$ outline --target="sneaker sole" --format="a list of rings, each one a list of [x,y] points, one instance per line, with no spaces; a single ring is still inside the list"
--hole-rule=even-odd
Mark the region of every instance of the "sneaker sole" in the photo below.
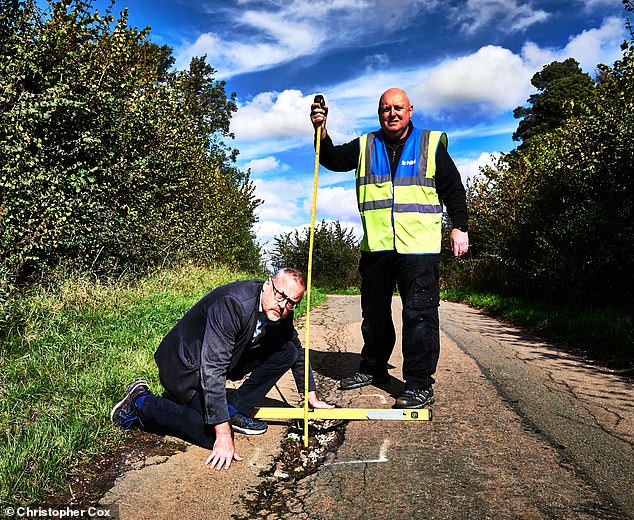
[[[350,385],[345,385],[342,383],[340,383],[340,389],[347,390],[359,388],[372,385],[377,386],[387,384],[390,380],[389,375],[386,379],[382,379],[370,381],[369,382],[357,383]]]
[[[367,386],[372,385],[372,382],[367,382],[365,383],[357,383],[350,385],[345,385],[342,383],[340,383],[340,389],[345,390],[347,390],[359,388]]]
[[[110,416],[111,421],[114,421],[114,417],[116,412],[124,405],[126,401],[128,396],[132,391],[141,386],[145,386],[149,393],[149,388],[146,380],[137,380],[129,385],[124,396],[122,400],[115,405],[111,411]]]
[[[245,428],[240,427],[232,426],[233,430],[236,432],[246,435],[258,435],[266,433],[266,432],[268,428],[261,430],[253,430]]]

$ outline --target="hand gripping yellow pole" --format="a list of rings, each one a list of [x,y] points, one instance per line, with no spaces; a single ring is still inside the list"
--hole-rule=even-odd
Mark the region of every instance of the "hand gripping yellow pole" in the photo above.
[[[305,330],[305,339],[304,346],[305,350],[304,383],[304,446],[308,448],[309,440],[308,434],[309,408],[308,394],[309,390],[309,371],[310,363],[309,359],[310,321],[310,303],[312,279],[312,261],[313,257],[317,194],[318,190],[318,181],[320,146],[321,142],[322,126],[318,126],[316,131],[314,175],[312,205],[307,275],[306,307]],[[314,97],[314,104],[319,104],[321,108],[325,108],[325,99],[321,94]]]

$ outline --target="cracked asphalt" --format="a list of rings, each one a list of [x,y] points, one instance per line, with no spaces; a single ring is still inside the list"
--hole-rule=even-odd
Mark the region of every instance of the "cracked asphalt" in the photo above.
[[[634,463],[634,387],[632,382],[461,304],[441,303],[441,351],[432,421],[350,421],[345,427],[345,439],[313,474],[300,480],[275,477],[276,463],[287,428],[283,421],[272,421],[266,436],[237,437],[237,449],[246,460],[225,472],[211,471],[202,464],[207,452],[194,446],[168,458],[151,458],[124,473],[99,503],[117,506],[121,519],[265,518],[270,519],[507,519],[634,519],[633,473]],[[389,408],[403,388],[399,342],[392,357],[391,380],[386,386],[339,391],[337,381],[357,369],[361,346],[359,297],[335,296],[311,313],[311,360],[317,376],[320,395],[345,408]],[[295,405],[301,404],[290,378],[285,377],[269,396],[266,406]],[[392,311],[399,330],[400,302],[395,297]]]

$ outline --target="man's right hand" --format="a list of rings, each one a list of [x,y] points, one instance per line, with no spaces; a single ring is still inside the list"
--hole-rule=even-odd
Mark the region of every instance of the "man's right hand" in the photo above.
[[[216,440],[214,443],[213,448],[205,464],[216,470],[227,469],[229,468],[233,460],[242,461],[242,457],[236,453],[231,430],[231,426],[229,422],[226,422],[215,425]]]
[[[311,106],[310,118],[314,128],[316,129],[321,126],[322,128],[322,135],[321,133],[322,140],[326,135],[326,127],[327,113],[328,109],[325,105],[322,109],[322,106],[314,102]]]

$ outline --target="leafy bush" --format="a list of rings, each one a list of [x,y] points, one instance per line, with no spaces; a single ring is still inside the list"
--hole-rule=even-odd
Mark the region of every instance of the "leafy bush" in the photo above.
[[[260,255],[251,230],[258,201],[249,177],[231,165],[238,153],[222,144],[222,138],[230,137],[229,120],[236,107],[233,94],[227,98],[223,82],[214,81],[215,70],[201,58],[194,58],[188,70],[170,71],[173,61],[170,48],[149,42],[149,31],[127,27],[127,10],[116,20],[108,12],[103,16],[91,10],[91,1],[65,0],[51,4],[49,12],[40,11],[33,0],[0,0],[0,217],[0,327],[10,313],[8,297],[20,286],[43,278],[58,265],[65,265],[102,276],[192,259],[209,264],[220,260],[237,266],[256,270]]]
[[[471,241],[475,244],[472,261],[464,267],[469,270],[463,278],[476,287],[492,291],[603,305],[607,302],[614,304],[630,304],[634,295],[634,259],[631,254],[631,244],[634,240],[633,210],[634,186],[631,173],[634,169],[634,54],[634,38],[623,44],[624,56],[611,67],[600,65],[598,81],[586,103],[556,128],[532,135],[519,150],[502,157],[496,165],[482,169],[481,174],[468,189],[471,219]]]
[[[333,290],[338,290],[360,286],[360,281],[358,270],[358,264],[360,256],[359,245],[351,229],[342,228],[339,222],[329,222],[323,221],[315,227],[313,260],[312,267],[312,284],[318,287]],[[271,260],[274,268],[291,267],[306,273],[308,266],[310,235],[310,228],[304,228],[302,232],[296,231],[274,237],[275,244],[271,256]]]

